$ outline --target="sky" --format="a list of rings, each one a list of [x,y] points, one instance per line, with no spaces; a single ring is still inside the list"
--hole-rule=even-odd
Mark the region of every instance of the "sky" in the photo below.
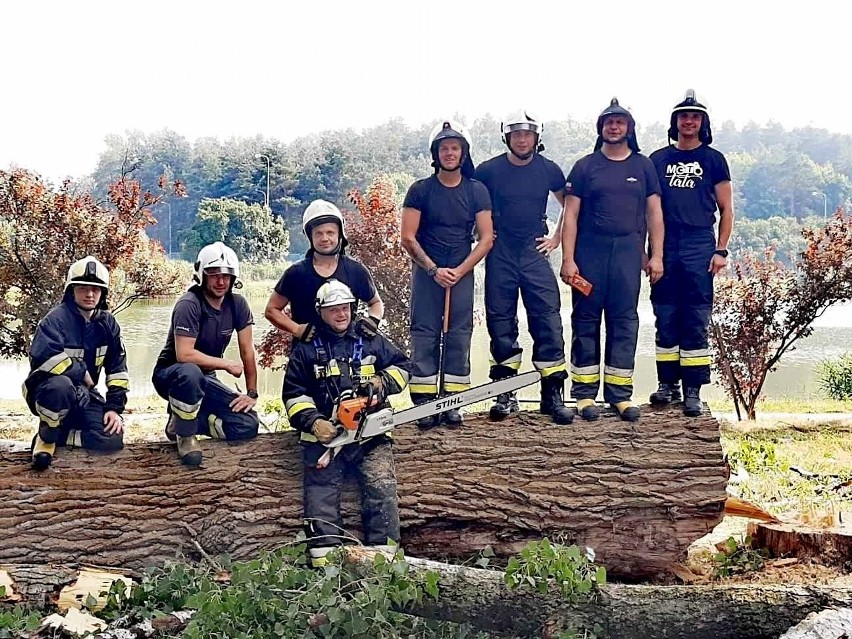
[[[852,84],[848,78],[848,26],[852,11],[844,3],[821,0],[792,4],[760,0],[673,2],[643,0],[405,1],[274,0],[196,3],[183,0],[133,2],[32,0],[5,4],[0,29],[0,54],[5,66],[0,91],[0,169],[21,165],[54,180],[93,172],[106,134],[170,129],[189,138],[263,135],[285,141],[322,130],[369,127],[399,116],[413,126],[458,114],[469,121],[488,112],[497,117],[522,106],[544,119],[594,119],[614,95],[633,112],[638,124],[664,122],[687,88],[694,88],[716,123],[779,122],[787,128],[810,125],[852,134]]]

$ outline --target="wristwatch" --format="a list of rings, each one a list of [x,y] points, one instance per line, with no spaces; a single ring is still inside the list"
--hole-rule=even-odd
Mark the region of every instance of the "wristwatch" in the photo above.
[[[426,270],[429,277],[434,277],[437,273],[438,269],[437,265],[436,265],[432,267]]]
[[[718,255],[722,257],[727,259],[729,255],[729,251],[726,249],[717,249],[715,250],[714,251],[714,255]]]
[[[257,391],[255,390],[248,390],[246,394],[251,398],[254,399],[258,399],[259,395]]]

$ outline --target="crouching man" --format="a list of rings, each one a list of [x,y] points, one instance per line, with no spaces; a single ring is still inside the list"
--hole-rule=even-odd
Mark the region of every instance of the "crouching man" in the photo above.
[[[303,507],[309,538],[309,552],[313,566],[323,566],[327,553],[342,542],[343,531],[340,510],[340,494],[346,470],[354,473],[361,489],[361,506],[365,544],[384,547],[388,540],[399,541],[400,531],[395,477],[390,436],[385,434],[343,446],[325,467],[323,457],[330,449],[322,445],[335,439],[338,428],[334,422],[338,402],[342,399],[370,393],[369,384],[381,404],[385,404],[388,396],[401,392],[409,382],[410,362],[393,344],[380,334],[369,337],[355,330],[352,313],[356,298],[346,285],[336,280],[328,280],[317,292],[316,305],[321,321],[316,336],[309,342],[299,342],[293,349],[284,379],[282,395],[291,426],[300,432],[303,445]]]
[[[166,436],[177,443],[178,456],[185,465],[198,466],[202,461],[202,450],[195,436],[200,434],[220,439],[235,440],[253,438],[258,434],[259,420],[254,408],[257,401],[257,367],[252,335],[253,317],[246,298],[233,292],[239,277],[239,263],[235,252],[219,241],[201,248],[194,266],[193,286],[175,304],[166,343],[158,358],[153,374],[152,382],[158,394],[168,401],[169,417],[166,428]],[[235,392],[217,379],[215,374],[218,369],[238,378],[245,372],[246,394]],[[223,355],[235,331],[237,333],[240,361],[224,359]]]
[[[32,445],[32,465],[35,470],[44,470],[51,464],[57,445],[77,446],[100,451],[117,451],[123,447],[123,422],[121,416],[125,408],[129,379],[119,325],[112,314],[106,310],[109,285],[109,272],[101,262],[91,255],[72,264],[68,271],[62,303],[55,307],[40,321],[34,336],[29,355],[31,371],[24,383],[24,395],[29,408],[40,419],[39,428]],[[102,371],[106,374],[106,397],[102,396],[96,387]]]

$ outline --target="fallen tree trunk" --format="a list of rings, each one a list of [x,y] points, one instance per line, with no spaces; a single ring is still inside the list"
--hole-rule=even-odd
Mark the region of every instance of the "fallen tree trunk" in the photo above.
[[[397,429],[394,444],[404,547],[413,555],[432,557],[466,557],[489,545],[499,557],[515,553],[530,541],[546,536],[595,548],[598,560],[615,576],[639,578],[659,573],[684,557],[688,545],[712,529],[722,517],[728,471],[722,455],[717,422],[711,417],[684,418],[679,410],[646,410],[640,423],[629,424],[609,415],[593,425],[578,421],[571,427],[557,426],[531,411],[496,425],[468,415],[464,428],[420,433],[410,425]],[[0,530],[13,532],[0,537],[0,563],[78,563],[138,569],[176,556],[227,553],[239,559],[290,541],[301,528],[301,458],[295,436],[284,432],[241,443],[203,442],[205,462],[198,470],[180,466],[172,445],[139,442],[112,456],[60,449],[52,467],[41,474],[30,470],[28,453],[0,449]],[[346,525],[352,532],[360,529],[354,490],[344,497]]]
[[[408,557],[407,561],[414,576],[423,576],[427,570],[440,574],[438,600],[424,597],[420,603],[399,611],[426,618],[470,624],[476,629],[504,636],[555,637],[563,630],[597,630],[598,639],[713,639],[727,637],[742,639],[774,639],[813,613],[829,607],[842,608],[852,606],[852,589],[817,586],[746,585],[658,586],[612,584],[605,586],[591,598],[575,603],[568,602],[554,589],[542,594],[531,588],[507,589],[503,572],[465,567]],[[30,593],[25,601],[38,604],[50,598],[46,584],[67,585],[78,577],[67,567],[57,570],[44,566],[12,566],[10,572],[18,589]],[[371,552],[351,553],[361,557],[364,572],[369,572]]]
[[[477,629],[524,637],[556,637],[563,630],[581,631],[596,628],[595,635],[601,639],[711,639],[727,637],[742,639],[774,639],[812,613],[828,607],[848,607],[852,601],[852,589],[817,586],[727,585],[679,586],[606,585],[592,598],[579,603],[566,602],[554,588],[544,595],[531,588],[507,589],[502,572],[449,565],[427,560],[407,558],[414,574],[431,570],[440,573],[438,600],[426,599],[406,611],[422,617],[470,624]]]

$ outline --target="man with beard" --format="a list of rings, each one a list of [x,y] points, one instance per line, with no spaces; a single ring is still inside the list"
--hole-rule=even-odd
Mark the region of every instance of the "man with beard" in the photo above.
[[[338,207],[327,201],[319,199],[310,203],[303,215],[303,229],[311,246],[304,259],[288,267],[277,283],[267,303],[264,316],[276,327],[292,335],[300,341],[309,342],[314,338],[320,319],[315,307],[315,294],[324,282],[334,279],[347,285],[357,298],[367,306],[367,315],[356,320],[356,325],[360,333],[369,337],[375,336],[384,314],[384,306],[368,270],[359,262],[345,255],[345,248],[348,244],[345,232],[345,221]],[[284,311],[289,306],[290,316]]]
[[[440,377],[442,394],[460,392],[470,387],[470,350],[473,322],[474,266],[484,258],[493,245],[493,229],[491,219],[491,204],[487,189],[481,182],[473,179],[474,167],[470,153],[471,141],[463,126],[448,119],[439,123],[430,134],[429,147],[435,174],[417,181],[409,189],[404,200],[401,227],[402,245],[413,261],[411,305],[411,339],[413,369],[410,390],[412,399],[417,405],[438,395]],[[442,417],[448,426],[459,427],[463,419],[456,408],[445,413],[418,420],[418,428],[428,429],[439,425]],[[443,370],[439,371],[440,345],[443,331],[445,303],[449,298],[448,328],[444,337]],[[476,246],[471,250],[474,227],[478,238]]]
[[[113,315],[106,310],[109,287],[109,271],[96,257],[88,256],[71,265],[68,272],[62,303],[51,310],[38,324],[29,353],[31,370],[24,384],[24,395],[29,408],[39,419],[39,428],[32,445],[32,468],[43,471],[51,464],[57,445],[75,446],[102,451],[117,451],[123,447],[123,421],[121,416],[125,408],[129,382],[125,351],[118,325]],[[106,397],[101,396],[96,387],[102,370],[106,376]]]
[[[558,283],[547,256],[560,245],[562,224],[561,215],[552,238],[547,236],[546,208],[551,192],[561,206],[564,201],[565,176],[557,164],[541,155],[543,123],[526,111],[520,110],[510,115],[501,125],[502,138],[509,151],[488,160],[477,167],[475,176],[487,186],[492,202],[496,236],[493,247],[486,258],[485,303],[492,361],[490,376],[493,381],[517,374],[521,363],[523,349],[519,346],[517,309],[519,292],[523,299],[530,333],[533,339],[533,365],[542,374],[540,410],[559,424],[571,424],[574,413],[563,404],[564,382],[567,377]],[[516,392],[500,394],[488,414],[493,421],[501,420],[519,411]]]
[[[236,440],[256,437],[260,421],[254,409],[258,398],[256,359],[252,333],[253,317],[246,299],[232,290],[239,286],[239,262],[234,251],[219,241],[201,248],[194,266],[193,285],[177,302],[172,312],[169,334],[155,366],[152,381],[157,393],[168,401],[169,417],[166,428],[166,436],[177,443],[178,456],[185,465],[198,466],[202,461],[202,450],[195,436],[200,434],[219,439]],[[238,378],[245,373],[246,393],[235,392],[217,379],[215,374],[218,369]],[[224,359],[223,355],[235,331],[237,335],[240,361]]]
[[[640,410],[632,403],[633,375],[639,323],[638,306],[646,231],[650,238],[651,251],[645,269],[653,285],[663,274],[663,229],[659,182],[652,163],[639,153],[633,116],[614,99],[597,120],[597,139],[594,152],[580,159],[571,170],[566,186],[566,202],[563,224],[563,258],[561,277],[568,284],[575,284],[579,274],[593,285],[591,291],[573,290],[571,365],[572,395],[577,401],[577,412],[587,421],[597,420],[601,412],[595,401],[600,385],[600,332],[602,316],[606,319],[606,340],[604,358],[604,400],[612,405],[624,421],[638,421]]]
[[[668,135],[674,143],[650,154],[662,187],[662,207],[665,225],[664,276],[651,288],[651,299],[656,319],[656,364],[659,387],[650,397],[651,404],[664,405],[681,399],[680,381],[683,381],[683,413],[688,416],[698,416],[703,411],[699,387],[710,382],[710,356],[708,330],[713,304],[713,277],[727,266],[728,245],[733,229],[734,212],[730,171],[724,155],[710,146],[712,135],[707,107],[697,101],[694,91],[688,90],[684,99],[672,110]],[[717,209],[719,213],[718,239],[713,235]]]

